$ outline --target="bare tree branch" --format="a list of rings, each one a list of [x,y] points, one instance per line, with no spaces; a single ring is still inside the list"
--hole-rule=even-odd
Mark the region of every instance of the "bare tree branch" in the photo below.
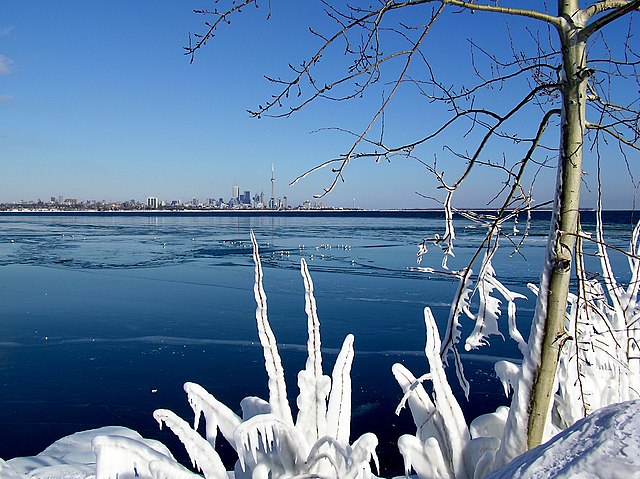
[[[607,14],[595,20],[585,27],[580,32],[580,36],[585,40],[591,36],[594,33],[610,23],[635,10],[640,9],[640,0],[633,0],[628,2],[610,1],[605,0],[582,11],[587,18],[587,19],[598,13],[613,9]]]

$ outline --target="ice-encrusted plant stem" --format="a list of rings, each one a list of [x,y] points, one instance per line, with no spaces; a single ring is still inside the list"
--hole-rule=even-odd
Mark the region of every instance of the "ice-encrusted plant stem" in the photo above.
[[[184,387],[195,416],[193,428],[171,411],[158,409],[153,415],[161,426],[165,425],[174,432],[184,445],[194,467],[203,472],[205,479],[227,479],[228,475],[215,448],[218,429],[236,452],[238,457],[234,471],[235,479],[280,479],[297,478],[334,479],[373,479],[370,462],[378,463],[375,451],[378,442],[375,434],[365,433],[353,443],[349,444],[351,411],[351,367],[354,355],[352,335],[347,335],[339,352],[330,378],[322,373],[320,327],[312,280],[305,260],[301,259],[301,272],[304,284],[308,334],[306,367],[298,375],[299,394],[297,398],[299,413],[294,424],[286,391],[284,371],[275,338],[267,317],[267,299],[263,285],[263,273],[256,237],[250,234],[253,250],[257,328],[268,378],[269,402],[253,396],[241,401],[242,413],[241,418],[196,383],[186,383]],[[120,476],[143,471],[142,478],[167,479],[194,479],[198,477],[180,465],[172,458],[153,451],[147,446],[104,437],[96,443],[100,465],[98,479],[115,479]],[[206,421],[206,437],[200,436],[197,431],[202,414]],[[119,454],[127,459],[114,466],[105,459]]]

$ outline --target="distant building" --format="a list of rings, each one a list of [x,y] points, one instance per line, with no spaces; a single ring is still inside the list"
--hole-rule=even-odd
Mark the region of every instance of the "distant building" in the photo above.
[[[146,203],[148,208],[155,209],[157,209],[159,205],[159,202],[157,197],[148,197]]]
[[[232,192],[231,199],[235,199],[237,201],[241,200],[240,199],[240,190],[239,186],[234,184],[232,187]]]
[[[269,208],[271,209],[275,209],[276,205],[275,200],[275,170],[274,165],[272,162],[272,166],[271,187],[271,197],[269,201]]]

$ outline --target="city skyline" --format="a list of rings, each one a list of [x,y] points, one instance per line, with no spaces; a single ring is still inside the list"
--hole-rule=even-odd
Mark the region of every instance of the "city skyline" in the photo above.
[[[47,204],[51,205],[100,204],[145,204],[149,207],[154,208],[169,206],[181,206],[188,205],[196,207],[205,206],[223,208],[241,206],[249,206],[253,208],[280,209],[286,209],[290,206],[288,197],[284,195],[276,195],[275,164],[271,165],[271,187],[270,196],[266,196],[262,188],[259,193],[255,189],[253,196],[250,190],[241,188],[237,182],[232,183],[229,196],[210,194],[202,197],[187,195],[184,201],[180,198],[165,198],[151,194],[142,199],[130,195],[125,199],[111,199],[79,198],[73,196],[59,195],[50,196],[45,201],[41,198],[22,198],[18,200],[0,202],[4,204]],[[324,203],[306,199],[299,206],[306,203],[311,203],[324,205]]]

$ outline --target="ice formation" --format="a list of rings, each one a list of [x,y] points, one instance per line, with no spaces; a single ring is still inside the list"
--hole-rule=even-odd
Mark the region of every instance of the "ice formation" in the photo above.
[[[408,402],[417,428],[416,434],[401,437],[398,444],[405,461],[407,473],[414,469],[420,479],[451,478],[479,478],[509,462],[526,451],[526,428],[530,393],[540,352],[540,340],[545,309],[544,302],[539,299],[527,344],[517,328],[515,300],[523,296],[509,290],[497,280],[491,262],[491,254],[486,254],[474,289],[468,268],[459,274],[460,284],[448,321],[444,345],[440,347],[439,333],[430,310],[424,309],[427,338],[425,352],[432,372],[417,379],[400,364],[394,365],[393,371],[404,393],[400,408]],[[565,324],[566,335],[561,351],[556,380],[557,388],[545,429],[545,442],[594,411],[612,404],[640,398],[640,306],[638,302],[640,271],[640,223],[634,228],[628,256],[631,278],[627,288],[618,284],[611,266],[603,238],[601,219],[598,215],[596,241],[604,285],[585,274],[580,241],[577,254],[578,292],[570,295]],[[467,429],[461,411],[446,382],[442,358],[449,352],[453,353],[463,390],[467,388],[455,346],[461,341],[459,316],[463,313],[477,322],[465,345],[467,349],[483,346],[491,334],[499,334],[500,302],[493,292],[498,292],[508,302],[508,331],[523,355],[522,366],[506,361],[498,361],[494,368],[507,394],[512,393],[511,408],[501,408],[494,413],[478,417]],[[478,314],[471,313],[471,300],[477,291],[479,298]],[[422,385],[425,379],[433,382],[433,401]],[[548,278],[543,273],[540,288],[546,289]],[[535,286],[529,285],[534,292],[539,292]]]
[[[503,468],[490,474],[486,479],[572,479],[576,478],[603,479],[640,479],[640,401],[636,400],[605,407],[573,425],[546,443],[520,456]],[[157,442],[142,438],[135,432],[125,428],[112,426],[96,430],[80,432],[57,441],[37,456],[0,461],[0,479],[96,479],[96,458],[91,442],[97,437],[127,437],[135,442],[143,443],[170,457],[169,451]],[[180,466],[162,460],[149,462],[152,477],[138,473],[139,478],[151,477],[162,479],[194,479],[198,477]],[[493,432],[485,430],[483,425],[475,421],[470,428],[472,435]],[[118,479],[133,479],[134,475],[123,471]],[[416,464],[426,459],[418,450],[415,458]],[[441,459],[441,466],[445,462],[443,458],[435,455],[429,461]],[[505,409],[499,409],[496,414],[503,415]]]
[[[305,261],[301,259],[301,272],[305,288],[305,306],[308,322],[308,357],[305,369],[298,374],[299,395],[296,402],[300,411],[294,423],[288,400],[283,369],[275,337],[268,321],[266,295],[263,288],[263,273],[256,239],[251,232],[255,270],[254,294],[257,306],[256,317],[259,338],[262,345],[268,379],[269,401],[253,397],[244,398],[241,418],[194,382],[185,384],[189,402],[195,414],[193,428],[169,410],[158,410],[154,414],[159,423],[168,426],[184,444],[194,468],[202,472],[206,479],[226,479],[227,473],[215,449],[218,429],[239,455],[234,470],[235,478],[268,479],[299,477],[362,479],[372,478],[371,460],[377,465],[376,447],[378,442],[375,435],[367,433],[350,445],[351,393],[350,372],[354,354],[352,334],[347,336],[338,355],[331,378],[323,374],[319,325],[311,277]],[[127,474],[157,479],[172,478],[199,478],[170,458],[155,455],[144,446],[113,438],[100,438],[96,442],[98,460],[97,479],[122,479]],[[206,439],[196,433],[202,415],[206,422]]]
[[[495,437],[479,434],[474,437],[467,426],[461,409],[446,378],[443,364],[440,357],[440,340],[436,324],[430,309],[425,307],[424,314],[427,337],[425,352],[431,370],[429,374],[417,379],[402,365],[398,363],[393,366],[393,373],[403,390],[404,395],[401,403],[395,413],[399,413],[404,404],[408,402],[417,430],[416,435],[403,435],[397,443],[403,456],[407,475],[414,470],[420,479],[438,479],[442,478],[471,479],[475,477],[484,477],[492,464],[492,459],[501,442]],[[433,384],[433,401],[421,383],[425,380],[431,380]],[[485,424],[483,428],[475,427],[474,431],[496,429],[489,424]],[[491,418],[487,416],[482,420],[486,423],[491,422]]]

